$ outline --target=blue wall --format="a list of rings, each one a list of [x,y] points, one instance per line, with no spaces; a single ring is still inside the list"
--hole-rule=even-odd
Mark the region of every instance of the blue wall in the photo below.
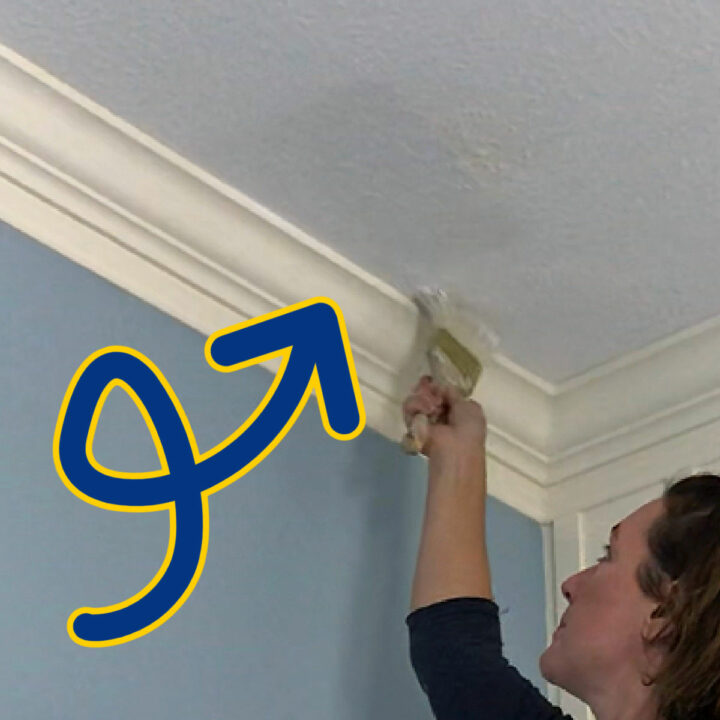
[[[78,606],[108,606],[135,594],[151,580],[166,554],[168,513],[118,513],[91,506],[70,493],[57,476],[52,459],[52,438],[60,404],[74,371],[91,352],[108,345],[128,345],[151,357],[168,379],[186,410],[202,452],[228,436],[251,414],[271,384],[272,375],[257,366],[229,376],[210,369],[203,358],[204,337],[6,225],[0,224],[0,286],[4,335],[0,366],[0,480],[3,492],[0,513],[4,589],[0,596],[0,713],[3,717],[126,720],[130,718],[362,720],[430,719],[433,715],[410,667],[405,623],[424,509],[426,464],[423,458],[404,456],[397,446],[369,428],[352,442],[338,442],[325,434],[314,396],[280,446],[253,471],[210,498],[210,542],[205,569],[193,593],[174,616],[148,635],[116,647],[86,649],[69,640],[66,619]],[[542,543],[540,525],[489,497],[487,527],[494,593],[501,608],[506,657],[545,693],[536,662],[545,645]],[[107,402],[96,435],[95,454],[100,463],[118,470],[141,471],[159,467],[151,440],[132,401],[116,388]]]

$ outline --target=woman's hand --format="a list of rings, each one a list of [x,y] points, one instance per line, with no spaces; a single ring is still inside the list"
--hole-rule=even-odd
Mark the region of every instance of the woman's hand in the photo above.
[[[414,416],[419,413],[427,415],[430,421],[427,427],[426,437],[417,438],[422,443],[421,453],[427,457],[432,469],[440,470],[477,467],[480,462],[484,474],[485,462],[485,445],[487,429],[486,419],[481,405],[473,400],[466,400],[453,386],[442,386],[432,381],[430,376],[424,375],[403,404],[404,421],[409,429]]]

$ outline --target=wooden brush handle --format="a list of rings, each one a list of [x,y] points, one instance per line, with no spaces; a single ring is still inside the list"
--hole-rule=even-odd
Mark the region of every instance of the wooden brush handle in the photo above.
[[[406,454],[416,455],[420,453],[427,439],[429,419],[426,415],[419,413],[413,416],[409,430],[402,439],[401,445]]]

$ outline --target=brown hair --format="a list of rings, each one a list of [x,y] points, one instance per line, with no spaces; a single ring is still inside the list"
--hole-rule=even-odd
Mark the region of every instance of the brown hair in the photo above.
[[[694,718],[720,719],[720,475],[706,473],[691,475],[669,485],[662,495],[665,513],[654,521],[648,532],[649,557],[637,567],[636,578],[644,594],[660,603],[651,617],[666,617],[666,622],[653,639],[642,637],[645,647],[658,646],[665,651],[659,671],[643,685],[654,685],[659,703],[659,717],[665,720],[686,720]]]

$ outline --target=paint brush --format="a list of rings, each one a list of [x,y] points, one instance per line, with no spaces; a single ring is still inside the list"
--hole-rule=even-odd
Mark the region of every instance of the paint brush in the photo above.
[[[454,294],[440,288],[422,287],[417,290],[412,298],[420,312],[421,322],[426,322],[429,327],[426,355],[434,383],[441,385],[453,385],[465,399],[471,395],[478,382],[483,370],[483,360],[487,361],[499,343],[499,336],[478,317],[478,313]],[[419,412],[413,418],[411,424],[401,442],[402,447],[407,454],[418,454],[427,439],[428,423],[435,420]]]

